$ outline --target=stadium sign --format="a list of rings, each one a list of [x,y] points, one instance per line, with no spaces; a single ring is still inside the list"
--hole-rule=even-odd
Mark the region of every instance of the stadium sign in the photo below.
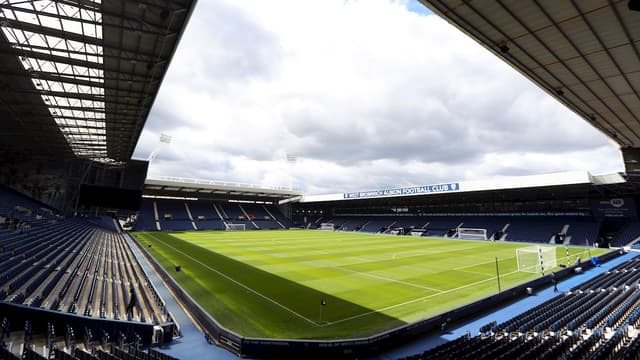
[[[600,218],[637,218],[636,204],[633,198],[611,198],[613,199],[592,200],[592,212],[595,217]]]
[[[344,193],[342,198],[347,199],[372,198],[377,197],[400,196],[414,195],[458,191],[460,188],[459,183],[446,183],[444,184],[440,184],[419,186],[402,188],[387,189]]]

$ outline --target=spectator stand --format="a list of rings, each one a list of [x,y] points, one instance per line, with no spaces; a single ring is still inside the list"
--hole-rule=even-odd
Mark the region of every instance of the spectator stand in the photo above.
[[[420,359],[419,354],[451,341],[458,341],[462,337],[472,338],[481,333],[481,328],[487,332],[487,325],[493,323],[499,324],[511,320],[514,316],[544,303],[556,297],[550,282],[549,285],[531,296],[524,297],[500,309],[476,316],[469,320],[449,325],[446,332],[437,334],[414,341],[400,348],[381,354],[380,358],[393,358]],[[561,291],[565,292],[577,287],[586,282],[610,271],[630,260],[634,259],[639,255],[636,253],[629,253],[604,263],[602,266],[593,268],[560,281],[558,286]]]

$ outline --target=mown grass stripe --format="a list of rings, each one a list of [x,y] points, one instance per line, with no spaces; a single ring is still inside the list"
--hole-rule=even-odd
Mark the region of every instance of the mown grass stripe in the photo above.
[[[291,309],[283,305],[277,301],[272,299],[249,287],[243,284],[229,276],[203,263],[191,256],[181,251],[152,235],[149,235],[159,241],[164,243],[168,247],[179,253],[183,254],[183,255],[204,267],[217,274],[240,286],[258,296],[280,307],[304,320],[314,325],[318,325],[315,321],[311,320]]]
[[[153,246],[148,249],[189,292],[208,311],[225,326],[247,336],[290,338],[327,338],[365,336],[410,322],[426,318],[497,292],[494,258],[499,257],[502,289],[508,288],[540,275],[516,272],[515,250],[530,244],[376,235],[359,233],[287,230],[281,231],[212,232],[208,231],[164,233],[136,234],[141,241]],[[565,248],[558,246],[557,258],[564,264]],[[585,252],[585,248],[570,248],[571,257]],[[320,299],[328,299],[320,320]],[[171,268],[180,263],[186,266],[177,274]],[[254,292],[261,294],[274,301],[266,300]],[[604,251],[590,250],[596,255]]]

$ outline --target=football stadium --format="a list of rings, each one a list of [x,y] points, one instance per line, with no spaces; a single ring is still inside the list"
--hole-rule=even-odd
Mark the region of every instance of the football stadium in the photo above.
[[[302,359],[640,359],[640,53],[640,2],[635,0],[550,1],[424,0],[408,2],[420,12],[429,14],[491,55],[491,59],[518,71],[518,75],[614,143],[624,164],[624,171],[601,173],[573,169],[535,174],[511,174],[490,178],[452,172],[418,184],[393,177],[394,185],[371,187],[366,174],[350,180],[356,187],[327,192],[300,190],[292,184],[268,185],[249,176],[238,182],[183,177],[182,173],[151,174],[171,137],[164,134],[147,159],[133,157],[154,110],[167,98],[157,96],[171,74],[171,63],[190,33],[185,30],[206,1],[184,0],[6,0],[0,2],[0,162],[0,359]],[[296,166],[296,155],[286,154],[288,166]],[[259,46],[261,37],[250,38],[248,47]],[[447,161],[444,152],[435,154],[437,161]],[[235,124],[236,132],[243,134],[243,124]],[[333,142],[319,144],[329,152]]]

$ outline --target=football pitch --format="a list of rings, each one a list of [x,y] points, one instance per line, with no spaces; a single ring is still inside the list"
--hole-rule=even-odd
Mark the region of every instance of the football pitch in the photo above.
[[[498,292],[496,256],[502,291],[541,275],[517,271],[516,250],[531,244],[480,241],[309,230],[284,230],[280,231],[253,231],[143,232],[135,233],[138,240],[189,294],[222,325],[244,336],[266,338],[351,338],[370,335],[435,315]],[[588,259],[588,249],[569,248],[572,263],[578,253],[584,261]],[[564,246],[557,246],[557,263],[566,263]],[[608,250],[590,249],[591,254],[600,255]],[[175,271],[178,264],[182,271]]]

